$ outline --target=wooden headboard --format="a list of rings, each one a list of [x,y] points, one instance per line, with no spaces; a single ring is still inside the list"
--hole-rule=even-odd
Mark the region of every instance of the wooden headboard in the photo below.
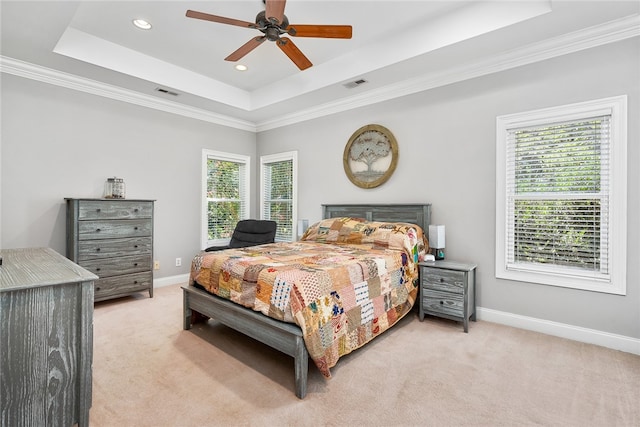
[[[431,208],[431,204],[322,204],[322,219],[338,217],[353,217],[364,218],[371,221],[398,222],[406,222],[419,225],[423,230],[425,234],[428,234],[428,227],[430,223]]]

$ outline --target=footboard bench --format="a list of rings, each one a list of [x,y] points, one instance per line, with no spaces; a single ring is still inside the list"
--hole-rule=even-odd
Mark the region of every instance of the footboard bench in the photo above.
[[[182,286],[183,292],[184,330],[190,329],[192,325],[192,316],[194,312],[214,319],[225,325],[257,340],[294,358],[295,372],[295,393],[298,398],[303,399],[307,391],[308,361],[309,356],[304,342],[301,329],[296,325],[272,319],[264,315],[225,299],[220,298],[194,286]]]

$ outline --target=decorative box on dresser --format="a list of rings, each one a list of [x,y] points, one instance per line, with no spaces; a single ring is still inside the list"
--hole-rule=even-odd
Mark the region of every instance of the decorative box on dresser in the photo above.
[[[95,286],[95,302],[124,296],[143,291],[149,291],[149,297],[153,297],[153,226],[154,200],[126,199],[95,199],[67,198],[67,257],[98,276]]]
[[[469,319],[476,321],[475,280],[476,265],[458,262],[439,260],[439,261],[419,263],[420,269],[420,293],[419,316],[421,322],[426,314],[463,322],[464,332],[468,332],[468,323]]]
[[[1,413],[0,426],[88,426],[92,395],[93,323],[94,288],[93,282],[96,276],[49,248],[1,249],[2,263],[0,270],[0,388]]]

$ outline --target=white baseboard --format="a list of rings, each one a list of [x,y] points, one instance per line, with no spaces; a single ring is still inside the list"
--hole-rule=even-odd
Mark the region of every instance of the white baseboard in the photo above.
[[[568,339],[601,346],[634,354],[640,355],[640,339],[610,333],[556,322],[508,313],[490,309],[479,307],[477,309],[477,319],[497,323]]]
[[[640,355],[640,339],[561,323],[504,312],[486,308],[477,307],[477,319],[496,323],[577,341],[601,346],[634,354]],[[189,274],[184,274],[154,279],[154,287],[156,288],[189,282]]]
[[[154,282],[154,288],[156,288],[173,285],[183,283],[187,283],[189,279],[189,275],[187,272],[186,274],[171,276],[162,278],[154,279],[153,284]]]

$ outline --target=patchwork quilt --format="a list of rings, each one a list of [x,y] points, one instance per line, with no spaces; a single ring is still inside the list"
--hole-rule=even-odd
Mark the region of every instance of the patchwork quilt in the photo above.
[[[213,252],[202,252],[195,257],[191,265],[190,284],[196,283],[212,293],[279,320],[297,324],[301,329],[309,355],[324,375],[330,378],[330,368],[335,365],[340,357],[362,346],[389,328],[410,311],[417,297],[418,276],[417,263],[429,246],[421,228],[413,224],[373,222],[357,218],[334,218],[318,222],[308,229],[301,241],[271,244]]]

